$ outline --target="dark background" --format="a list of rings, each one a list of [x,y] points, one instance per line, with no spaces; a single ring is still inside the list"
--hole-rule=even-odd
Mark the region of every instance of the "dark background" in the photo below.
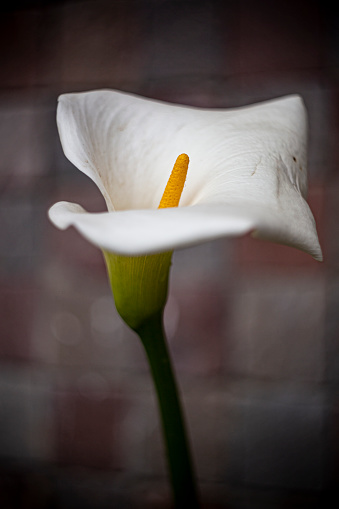
[[[296,1],[115,1],[4,2],[0,14],[0,319],[0,505],[2,509],[23,508],[89,509],[168,508],[168,486],[153,390],[140,344],[115,313],[101,253],[71,230],[62,233],[49,223],[46,210],[57,200],[75,201],[92,210],[104,210],[104,202],[94,184],[67,161],[61,150],[55,122],[56,102],[59,94],[108,87],[179,103],[210,107],[235,107],[292,93],[302,94],[309,113],[309,202],[316,219],[325,260],[322,264],[295,250],[247,238],[216,241],[175,253],[166,321],[169,342],[182,391],[205,508],[256,509],[327,508],[327,496],[339,486],[339,233],[338,218],[339,108],[339,19],[326,2]]]

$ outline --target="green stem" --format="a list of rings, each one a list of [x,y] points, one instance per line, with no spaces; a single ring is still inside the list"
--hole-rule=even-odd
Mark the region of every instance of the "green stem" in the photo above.
[[[179,396],[164,333],[162,319],[162,313],[157,313],[144,322],[136,331],[140,337],[146,352],[157,394],[167,453],[168,462],[176,509],[197,509],[199,506],[192,465]]]

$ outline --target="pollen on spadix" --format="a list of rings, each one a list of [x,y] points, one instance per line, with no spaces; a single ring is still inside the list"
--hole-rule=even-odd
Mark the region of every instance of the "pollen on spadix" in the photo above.
[[[177,158],[170,176],[166,186],[158,208],[162,208],[177,207],[179,203],[186,179],[189,161],[189,158],[187,154],[180,154]]]

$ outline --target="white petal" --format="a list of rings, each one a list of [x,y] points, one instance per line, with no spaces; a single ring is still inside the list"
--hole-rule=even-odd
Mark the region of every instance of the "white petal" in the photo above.
[[[263,190],[258,191],[251,176],[263,176],[261,184],[267,181],[274,186],[277,180],[277,164],[281,167],[293,185],[305,196],[307,186],[306,167],[306,113],[300,97],[291,96],[247,107],[232,109],[203,109],[186,107],[154,101],[115,91],[103,90],[60,96],[57,117],[62,145],[66,156],[97,184],[105,198],[109,210],[157,208],[176,157],[184,151],[190,158],[188,177],[180,205],[189,205],[203,201],[217,201],[232,197],[237,200],[239,196],[246,197],[262,198]]]
[[[306,155],[307,120],[304,106],[300,96],[290,96],[246,107],[227,110],[212,110],[184,107],[141,98],[119,92],[106,90],[60,96],[58,110],[58,126],[65,155],[100,187],[111,213],[89,214],[74,204],[57,203],[50,211],[51,220],[62,229],[72,224],[94,244],[110,251],[128,255],[153,253],[190,245],[227,235],[239,235],[252,231],[255,236],[298,247],[320,260],[321,254],[313,217],[305,200],[307,188]],[[190,160],[187,180],[178,209],[156,210],[176,157],[183,152],[188,153]]]
[[[133,256],[161,252],[189,246],[226,236],[239,236],[250,232],[259,237],[291,245],[307,252],[317,259],[321,260],[322,256],[316,233],[313,217],[305,201],[299,201],[299,212],[303,214],[303,226],[301,230],[292,227],[290,222],[293,218],[293,214],[298,212],[298,207],[294,207],[292,215],[286,218],[271,210],[264,211],[262,207],[252,204],[205,204],[188,207],[183,207],[154,210],[136,210],[116,212],[88,213],[78,205],[65,202],[59,202],[52,207],[49,212],[50,219],[57,227],[64,229],[72,225],[86,238],[95,245],[103,249],[120,254]]]

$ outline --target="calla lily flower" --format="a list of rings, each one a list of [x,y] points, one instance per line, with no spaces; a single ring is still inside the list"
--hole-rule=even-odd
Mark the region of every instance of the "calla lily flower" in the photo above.
[[[88,213],[78,204],[62,202],[53,205],[49,211],[50,220],[61,229],[73,226],[92,243],[105,251],[119,255],[138,256],[166,252],[226,236],[231,237],[250,233],[256,237],[296,247],[308,253],[318,260],[322,259],[314,218],[306,201],[307,185],[306,155],[307,123],[306,112],[302,99],[295,94],[245,107],[229,109],[204,109],[170,104],[112,90],[101,90],[63,95],[59,98],[57,120],[62,146],[66,157],[80,170],[93,180],[105,198],[108,210],[101,213]],[[157,209],[174,163],[180,153],[188,154],[190,161],[186,181],[178,207]]]
[[[166,303],[172,250],[227,236],[237,236],[249,233],[256,237],[295,246],[321,261],[322,257],[313,216],[305,200],[307,188],[306,159],[306,113],[301,97],[294,95],[246,107],[233,109],[202,109],[169,104],[115,91],[103,90],[60,96],[57,119],[63,150],[70,161],[96,183],[106,201],[107,211],[100,213],[88,213],[78,204],[63,202],[53,205],[49,211],[50,220],[58,227],[64,229],[72,225],[85,237],[103,251],[117,310],[126,323],[139,335],[146,352],[158,397],[175,503],[176,508],[199,506],[189,449],[179,397],[166,343],[163,325],[163,311]]]

